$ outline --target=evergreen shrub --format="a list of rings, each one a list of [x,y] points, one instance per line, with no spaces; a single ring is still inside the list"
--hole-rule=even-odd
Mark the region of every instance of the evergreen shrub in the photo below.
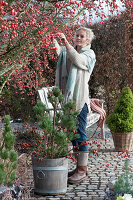
[[[15,172],[18,166],[18,162],[17,161],[18,157],[17,153],[14,149],[15,136],[12,132],[11,126],[10,123],[10,117],[9,115],[5,115],[5,128],[2,134],[2,138],[0,142],[0,185],[2,184],[8,186],[12,186],[13,184],[13,182],[16,178]]]
[[[131,194],[133,197],[133,175],[131,171],[130,172],[129,164],[129,160],[128,157],[125,161],[124,166],[124,171],[118,178],[114,185],[114,190],[118,197],[119,194]]]
[[[73,101],[69,101],[66,103],[64,103],[64,97],[58,87],[53,87],[48,93],[48,101],[53,105],[52,118],[50,114],[51,110],[45,107],[47,106],[40,101],[38,101],[36,105],[34,107],[34,111],[37,119],[37,123],[36,126],[30,127],[28,127],[28,131],[23,135],[32,138],[22,145],[24,146],[24,147],[29,149],[33,155],[39,159],[40,160],[43,158],[58,158],[65,157],[69,155],[70,151],[68,147],[71,141],[77,138],[79,138],[79,134],[77,134],[77,116],[80,112],[75,110],[76,105]],[[38,125],[41,130],[42,131],[38,132]]]
[[[133,132],[133,94],[130,88],[128,87],[126,87],[122,89],[122,92],[117,101],[114,109],[113,113],[110,114],[107,118],[106,122],[108,126],[112,132],[121,133],[125,133],[125,134],[129,132]]]

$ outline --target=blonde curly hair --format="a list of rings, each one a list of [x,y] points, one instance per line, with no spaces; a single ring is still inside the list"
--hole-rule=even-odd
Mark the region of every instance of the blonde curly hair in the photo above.
[[[90,42],[91,43],[94,38],[95,40],[95,36],[92,30],[92,29],[84,27],[79,27],[81,28],[76,29],[76,33],[80,30],[82,30],[86,31],[86,36],[87,34],[88,39]],[[76,35],[77,34],[75,34],[75,35]]]

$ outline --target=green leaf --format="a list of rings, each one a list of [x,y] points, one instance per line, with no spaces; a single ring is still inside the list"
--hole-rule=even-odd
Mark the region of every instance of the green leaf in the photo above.
[[[1,153],[1,158],[5,160],[8,158],[8,150],[7,149],[3,149]]]
[[[10,161],[12,162],[17,161],[18,156],[16,152],[13,150],[11,150],[9,156]]]
[[[3,171],[0,167],[0,185],[3,184],[3,183],[5,179],[6,174],[5,171]]]
[[[12,166],[13,169],[17,169],[18,165],[18,163],[19,162],[15,161]]]

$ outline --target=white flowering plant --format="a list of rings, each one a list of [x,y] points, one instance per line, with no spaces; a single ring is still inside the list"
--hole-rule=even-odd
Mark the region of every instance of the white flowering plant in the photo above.
[[[133,200],[132,195],[130,194],[124,194],[124,196],[121,196],[117,197],[117,200]]]

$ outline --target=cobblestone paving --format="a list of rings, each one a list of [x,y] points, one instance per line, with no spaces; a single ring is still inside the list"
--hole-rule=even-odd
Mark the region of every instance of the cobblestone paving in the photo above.
[[[68,186],[66,194],[62,195],[54,196],[41,196],[34,194],[33,176],[32,172],[32,168],[29,164],[28,171],[28,172],[25,178],[25,188],[23,195],[23,200],[37,200],[35,199],[42,200],[106,200],[105,195],[105,191],[107,184],[110,180],[114,178],[115,179],[121,174],[123,170],[123,166],[126,155],[126,153],[118,152],[115,151],[112,138],[109,130],[106,126],[105,129],[105,135],[107,139],[107,141],[103,140],[102,141],[98,135],[99,129],[93,138],[89,139],[90,144],[91,142],[92,144],[89,148],[90,151],[89,156],[88,162],[89,174],[87,175],[87,179],[85,179],[82,183],[78,184],[68,184]],[[88,135],[88,139],[92,135],[94,131],[96,126],[94,126],[87,130]],[[132,156],[133,158],[133,152],[129,152],[130,154],[130,163],[131,171],[133,168],[133,161]],[[75,163],[69,160],[69,170],[73,169],[75,167]],[[101,146],[98,151],[97,145],[101,143]],[[97,152],[95,153],[92,152],[97,149]]]

